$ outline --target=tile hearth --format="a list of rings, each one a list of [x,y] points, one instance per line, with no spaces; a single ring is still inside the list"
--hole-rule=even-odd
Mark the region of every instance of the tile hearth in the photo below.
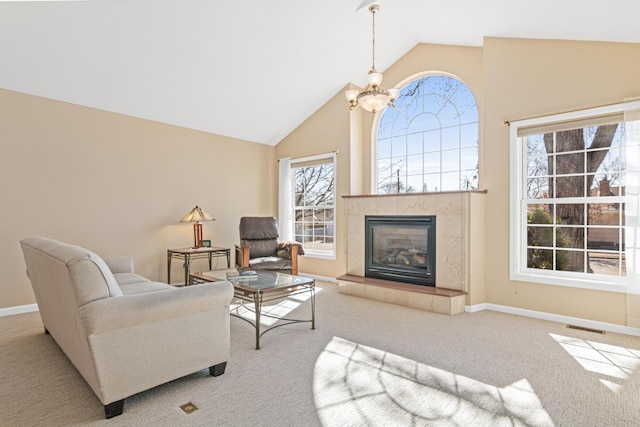
[[[436,313],[453,315],[464,312],[466,292],[428,286],[414,285],[349,275],[345,275],[338,278],[339,288],[340,293],[408,307]]]

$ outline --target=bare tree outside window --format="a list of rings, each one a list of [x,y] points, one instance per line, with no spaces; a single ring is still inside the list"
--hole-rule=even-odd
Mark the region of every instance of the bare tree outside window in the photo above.
[[[334,247],[335,184],[334,163],[322,163],[314,165],[294,168],[294,184],[295,240],[303,243],[305,251],[325,253],[333,253]]]
[[[574,272],[624,275],[624,205],[618,197],[624,196],[624,124],[614,123],[590,127],[565,130],[529,136],[527,140],[527,198],[530,199],[527,218],[528,228],[528,268],[551,269]]]

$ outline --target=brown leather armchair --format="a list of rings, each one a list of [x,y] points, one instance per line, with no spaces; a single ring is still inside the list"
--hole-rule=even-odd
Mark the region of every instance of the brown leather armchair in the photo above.
[[[246,268],[282,272],[294,275],[298,275],[298,255],[304,255],[304,250],[300,242],[285,242],[279,240],[279,233],[276,218],[272,217],[242,217],[239,224],[240,244],[235,246],[235,254],[236,266]]]

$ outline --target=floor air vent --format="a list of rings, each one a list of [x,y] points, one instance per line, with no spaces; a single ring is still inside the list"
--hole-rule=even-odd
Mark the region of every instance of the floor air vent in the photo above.
[[[572,329],[584,331],[601,334],[605,334],[605,331],[601,330],[593,329],[579,326],[573,325],[567,325],[566,327],[570,329]]]

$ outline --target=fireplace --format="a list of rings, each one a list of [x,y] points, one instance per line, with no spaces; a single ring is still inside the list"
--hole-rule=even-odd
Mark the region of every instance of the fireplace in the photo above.
[[[365,276],[375,278],[427,286],[435,286],[435,280],[436,216],[365,216]]]

